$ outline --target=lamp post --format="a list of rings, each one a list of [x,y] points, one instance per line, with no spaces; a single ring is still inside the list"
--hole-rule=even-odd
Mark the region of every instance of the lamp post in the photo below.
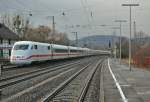
[[[119,22],[120,24],[120,35],[119,39],[120,47],[120,65],[121,63],[121,59],[122,57],[121,58],[122,52],[122,47],[121,49],[122,45],[122,39],[121,41],[122,32],[122,23],[124,22],[128,22],[125,20],[115,20],[115,22]]]
[[[132,21],[131,8],[131,7],[135,6],[139,6],[139,4],[122,4],[122,6],[129,6],[130,10],[130,31],[129,42],[129,67],[131,72],[131,36],[132,32],[131,29],[132,30],[131,26],[132,28],[132,23],[131,25]]]

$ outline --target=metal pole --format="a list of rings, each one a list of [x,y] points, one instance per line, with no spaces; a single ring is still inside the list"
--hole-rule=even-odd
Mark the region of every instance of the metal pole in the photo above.
[[[78,37],[77,32],[75,32],[76,36],[76,47],[78,47]]]
[[[136,22],[134,20],[134,47],[133,52],[136,52]],[[134,60],[134,67],[136,63]]]
[[[121,25],[121,21],[120,24],[120,65],[121,63],[121,57],[122,51],[121,44],[122,46],[121,42],[122,44],[121,39],[122,34]]]
[[[129,67],[131,72],[131,36],[132,30],[131,32],[132,27],[131,29],[132,25],[131,22],[132,24],[131,11],[131,5],[130,8],[130,30],[129,43]]]
[[[54,39],[55,29],[55,17],[53,16],[48,16],[46,17],[52,19],[52,30],[51,41],[52,39],[51,43],[53,43]]]
[[[129,67],[131,72],[131,50],[132,52],[131,45],[131,36],[132,30],[131,32],[132,28],[131,29],[132,25],[132,20],[131,15],[132,17],[131,12],[131,7],[134,6],[139,6],[139,4],[122,4],[122,6],[129,6],[130,10],[130,31],[129,44]]]
[[[71,32],[75,34],[76,38],[76,47],[78,47],[78,36],[77,32]]]
[[[55,30],[55,20],[53,15],[52,17],[52,23],[53,21],[52,25],[53,29],[52,38],[52,44],[54,42],[54,38]]]
[[[128,22],[125,20],[115,20],[115,22],[119,22],[120,24],[120,29],[119,27],[120,31],[120,37],[119,38],[120,42],[119,40],[120,46],[120,51],[119,49],[120,53],[119,57],[120,55],[120,65],[121,63],[122,55],[121,57],[122,53],[122,47],[121,49],[122,45],[122,38],[121,40],[122,36],[121,38],[122,34],[122,22]]]
[[[116,37],[116,30],[114,28],[114,35],[113,33],[114,37],[114,41],[113,42],[114,46],[113,44],[114,48],[114,57],[116,62],[116,39],[115,41]]]
[[[136,42],[137,38],[136,35],[137,37],[136,32],[136,21],[134,21],[134,37],[135,41],[133,42],[135,42],[135,46],[134,50],[136,51],[136,44],[137,40]]]

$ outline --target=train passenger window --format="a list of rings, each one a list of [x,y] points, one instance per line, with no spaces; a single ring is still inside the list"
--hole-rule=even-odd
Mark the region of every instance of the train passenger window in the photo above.
[[[22,44],[20,45],[15,45],[14,50],[27,50],[29,46],[29,45]]]
[[[57,53],[65,53],[69,51],[66,49],[55,49],[54,51]]]
[[[34,45],[34,49],[38,49],[37,45]]]
[[[31,50],[34,48],[32,45]]]
[[[71,53],[76,53],[78,51],[76,50],[70,50]]]
[[[48,46],[48,50],[50,50],[50,46]]]

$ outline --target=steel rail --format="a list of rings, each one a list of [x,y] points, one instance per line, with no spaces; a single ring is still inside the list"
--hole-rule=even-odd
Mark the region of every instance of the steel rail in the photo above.
[[[20,68],[22,69],[23,68],[37,67],[40,68],[40,66],[39,65],[42,64],[42,65],[45,65],[44,62],[43,63],[41,62],[41,63],[38,63],[36,64],[35,63],[30,65],[14,65],[14,66],[11,66],[7,68],[4,68],[4,66],[7,66],[7,65],[1,65],[2,71],[10,71],[10,70],[15,70]],[[13,65],[13,64],[10,64],[10,65]],[[45,62],[47,64],[47,62]],[[9,66],[9,65],[8,66]]]
[[[7,82],[1,81],[0,85],[0,89],[2,89],[12,85],[16,84],[20,82],[25,81],[27,80],[38,76],[41,75],[54,71],[56,71],[56,70],[68,67],[70,67],[79,63],[82,63],[80,62],[76,62],[74,63],[68,64],[61,66],[59,66],[53,69],[49,69],[49,68],[43,71],[43,69],[40,70],[35,72],[29,73],[28,73],[24,76],[21,75],[16,77],[17,78],[18,78],[20,79],[16,79],[16,81],[14,77],[12,80],[10,77],[10,80],[2,79],[9,82]],[[21,78],[18,77],[22,76],[22,78]],[[31,75],[34,74],[36,75]],[[31,76],[26,76],[29,75]]]
[[[103,61],[99,60],[97,64],[95,66],[91,72],[88,76],[87,81],[84,88],[83,89],[80,96],[78,100],[78,102],[84,102],[84,101],[86,94],[88,91],[90,85],[93,77],[95,73],[99,66],[100,64],[101,66]]]
[[[27,75],[28,75],[42,71],[47,70],[50,68],[55,68],[56,66],[56,68],[61,66],[59,65],[55,65],[53,66],[46,66],[45,68],[39,69],[33,71],[20,74],[12,76],[6,78],[2,78],[0,79],[0,83],[4,81],[10,80],[15,78],[20,77]],[[80,61],[72,63],[71,63],[63,65],[62,67],[66,65],[73,64],[75,64],[79,62]],[[41,67],[41,66],[40,65],[40,67]]]
[[[33,90],[39,87],[48,83],[53,80],[57,80],[57,79],[62,77],[64,75],[68,73],[70,73],[70,71],[76,70],[74,69],[75,67],[72,68],[67,69],[69,70],[63,71],[60,73],[45,80],[37,84],[35,84],[35,85],[28,88],[20,92],[9,97],[2,100],[2,101],[6,102],[11,101],[16,98],[18,97],[22,97],[20,96],[23,95],[27,93],[28,95],[29,93],[27,92],[30,92],[35,91]],[[77,69],[79,69],[78,67]]]
[[[68,79],[62,83],[52,92],[40,100],[42,102],[49,102],[50,101],[62,90],[73,80],[82,72],[91,65],[93,64],[91,63],[89,63],[89,64],[85,66],[80,70],[74,74]]]
[[[33,67],[38,67],[39,64],[45,65],[44,64],[43,62],[38,62],[40,63],[35,63],[31,65],[33,66],[23,65],[19,65],[7,64],[1,65],[2,71],[6,71],[13,70],[20,68],[21,68],[24,67],[22,68],[30,67],[28,68],[35,66]],[[10,66],[8,65],[13,65],[7,68],[3,68],[6,66]],[[55,61],[53,62],[58,61],[60,61],[56,59],[57,60],[51,60],[52,62]],[[69,59],[64,59],[64,61],[67,61]],[[45,63],[47,63],[46,61]]]

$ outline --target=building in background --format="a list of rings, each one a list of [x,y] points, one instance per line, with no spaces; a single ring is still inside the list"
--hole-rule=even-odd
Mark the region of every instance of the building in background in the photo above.
[[[8,28],[3,24],[0,23],[0,59],[8,59],[11,54],[11,49],[14,43],[19,40],[19,36],[17,35]]]

